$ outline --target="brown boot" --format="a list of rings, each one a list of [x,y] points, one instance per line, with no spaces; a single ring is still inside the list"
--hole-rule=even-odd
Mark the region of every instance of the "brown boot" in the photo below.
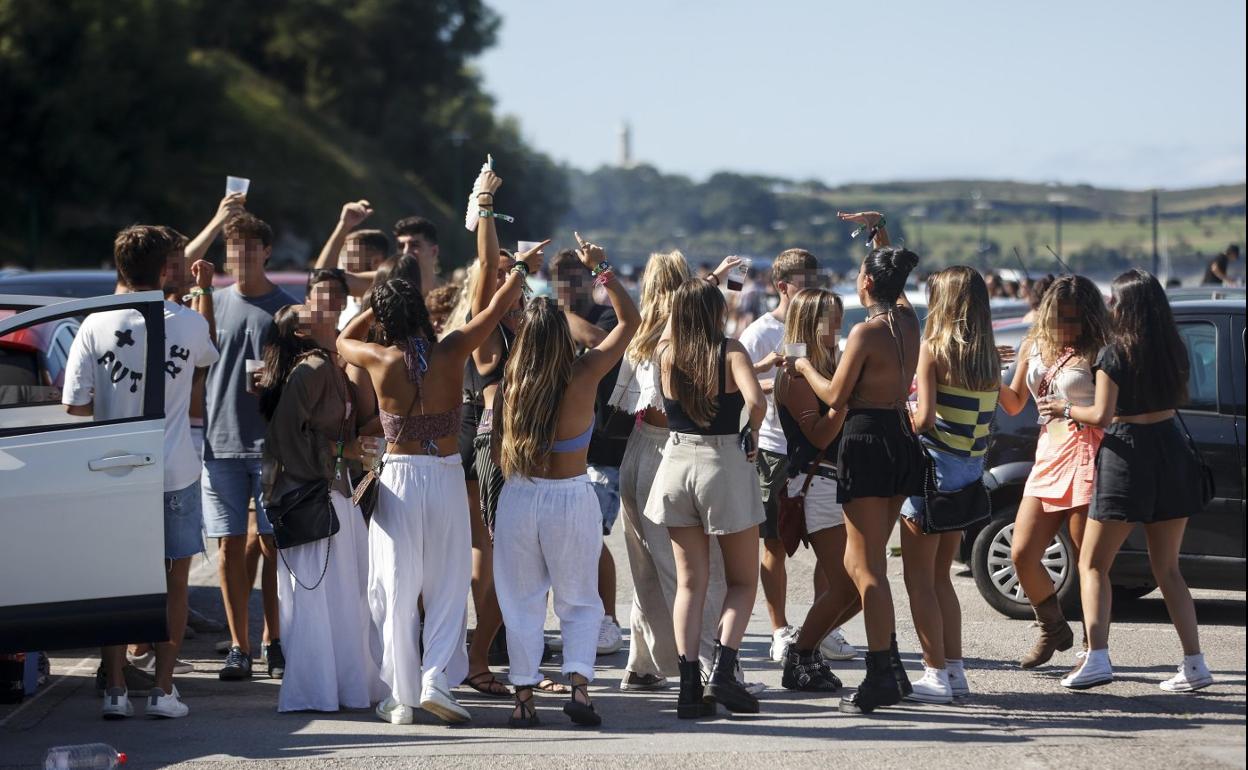
[[[1070,650],[1074,643],[1073,632],[1065,619],[1056,594],[1052,594],[1048,599],[1033,607],[1041,632],[1040,637],[1035,646],[1020,662],[1020,667],[1030,669],[1047,663],[1056,651]]]

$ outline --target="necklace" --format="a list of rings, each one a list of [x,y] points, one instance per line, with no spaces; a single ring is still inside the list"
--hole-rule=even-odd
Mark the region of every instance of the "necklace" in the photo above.
[[[881,316],[887,315],[895,310],[895,306],[889,306],[882,303],[881,303],[868,306],[868,320],[872,320]]]

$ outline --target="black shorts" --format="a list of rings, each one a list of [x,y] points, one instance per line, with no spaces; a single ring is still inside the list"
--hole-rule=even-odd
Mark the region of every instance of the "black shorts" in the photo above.
[[[478,479],[475,463],[475,454],[474,443],[483,408],[470,403],[464,403],[460,430],[458,438],[458,445],[466,480],[473,481]]]
[[[1113,423],[1105,431],[1095,462],[1094,492],[1089,511],[1090,517],[1098,521],[1114,521],[1143,524],[1188,517],[1202,509],[1202,483],[1199,463],[1176,419],[1150,424]]]
[[[911,496],[922,494],[926,458],[917,440],[906,425],[902,424],[903,417],[897,409],[851,409],[848,413],[841,433],[838,469],[837,502],[843,505],[857,498]]]
[[[760,537],[764,539],[776,539],[780,538],[778,526],[779,502],[781,490],[785,489],[788,479],[788,456],[760,449],[757,453],[756,467],[758,473],[765,518],[759,529]]]

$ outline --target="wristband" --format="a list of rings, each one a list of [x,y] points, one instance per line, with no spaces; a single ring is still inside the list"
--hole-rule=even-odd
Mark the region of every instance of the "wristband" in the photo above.
[[[1072,406],[1068,400],[1062,412],[1063,416],[1067,421],[1071,420],[1071,410]]]
[[[210,287],[193,287],[189,292],[189,293],[183,296],[183,301],[188,302],[197,297],[209,295],[213,294],[213,287],[209,286]]]
[[[715,286],[717,287],[721,286],[720,279],[715,273],[710,273],[707,278],[708,281],[713,281]]]
[[[591,269],[591,275],[597,276],[610,271],[613,269],[611,264],[604,260],[597,265],[597,267]]]
[[[479,209],[478,214],[479,218],[493,218],[502,220],[509,223],[514,223],[515,218],[511,216],[499,213],[489,209]]]
[[[605,271],[598,273],[594,279],[594,286],[601,286],[605,285],[615,278],[614,271],[609,267]]]
[[[525,262],[521,261],[517,261],[510,270],[510,272],[523,274],[521,276],[527,278],[531,273],[529,265]]]

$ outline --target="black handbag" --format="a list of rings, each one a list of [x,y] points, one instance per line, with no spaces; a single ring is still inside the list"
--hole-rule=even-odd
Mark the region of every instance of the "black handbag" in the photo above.
[[[991,518],[991,500],[987,489],[982,480],[977,480],[962,489],[954,491],[939,491],[937,484],[934,459],[925,451],[926,466],[924,477],[924,490],[925,510],[919,520],[924,534],[933,534],[963,530]]]
[[[1213,472],[1210,466],[1206,463],[1202,452],[1190,433],[1180,412],[1176,408],[1175,412],[1186,438],[1189,449],[1198,465],[1201,484],[1201,509],[1205,509],[1216,496],[1216,485]]]

